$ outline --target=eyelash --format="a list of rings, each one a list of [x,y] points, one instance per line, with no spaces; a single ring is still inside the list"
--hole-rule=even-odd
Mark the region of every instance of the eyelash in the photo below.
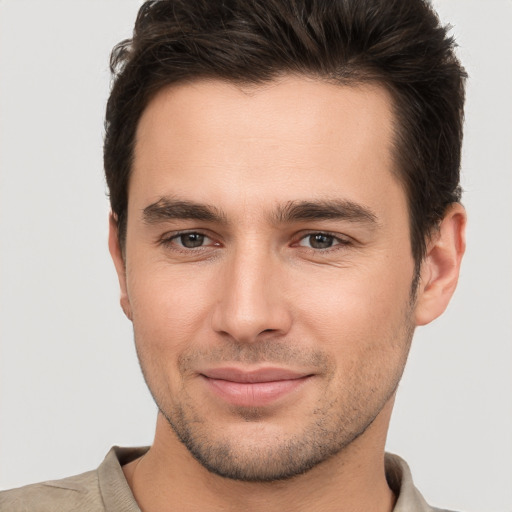
[[[175,232],[170,235],[164,235],[158,242],[158,244],[170,249],[177,251],[185,253],[189,253],[192,251],[198,251],[203,250],[211,246],[200,246],[193,248],[187,248],[174,243],[173,242],[183,236],[188,235],[199,235],[211,240],[213,239],[205,233],[200,231],[182,231],[178,232]],[[219,243],[214,243],[213,246],[219,246]]]
[[[318,254],[341,250],[353,244],[352,241],[333,233],[325,231],[311,231],[300,236],[290,245],[293,247],[300,247],[305,250]],[[219,247],[221,244],[217,242],[209,245],[201,245],[197,247],[187,248],[173,242],[185,235],[198,235],[204,237],[213,241],[213,238],[201,231],[196,230],[194,231],[185,231],[175,232],[170,235],[164,235],[158,242],[158,244],[165,247],[182,253],[189,254],[192,252],[197,252],[206,250],[210,247]],[[316,235],[332,238],[334,245],[324,248],[316,248],[301,245],[301,241]]]
[[[313,231],[302,235],[293,245],[296,246],[300,246],[308,250],[312,251],[316,253],[325,253],[342,249],[352,244],[351,240],[345,237],[341,237],[337,234],[325,231]],[[332,238],[334,245],[326,248],[317,248],[302,246],[299,244],[303,241],[315,235],[319,236],[318,235],[326,237]]]

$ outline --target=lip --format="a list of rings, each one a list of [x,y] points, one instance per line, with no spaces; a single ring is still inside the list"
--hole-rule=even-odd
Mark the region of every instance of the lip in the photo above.
[[[287,396],[300,387],[311,378],[312,374],[299,373],[285,368],[261,368],[253,370],[245,370],[231,367],[207,369],[200,374],[210,391],[225,401],[233,405],[245,407],[256,407],[268,405]]]

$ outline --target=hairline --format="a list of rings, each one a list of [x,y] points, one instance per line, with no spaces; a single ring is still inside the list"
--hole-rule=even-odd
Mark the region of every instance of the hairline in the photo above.
[[[293,77],[321,82],[342,87],[365,87],[378,88],[387,92],[389,98],[392,126],[392,137],[390,141],[390,153],[393,165],[390,171],[405,194],[407,209],[411,252],[415,261],[415,272],[417,280],[421,265],[425,255],[425,245],[438,224],[431,226],[423,237],[423,241],[416,240],[422,249],[419,254],[415,254],[413,229],[415,219],[412,208],[412,198],[406,185],[404,165],[400,161],[401,148],[404,143],[404,127],[400,120],[399,93],[395,87],[378,72],[373,72],[372,68],[356,67],[353,71],[349,70],[345,77],[324,75],[306,70],[300,71],[281,69],[268,76],[257,79],[224,77],[220,72],[217,76],[213,73],[197,75],[157,84],[149,89],[135,125],[130,154],[130,167],[126,185],[126,206],[121,224],[118,223],[116,212],[114,212],[114,218],[118,227],[118,241],[124,258],[125,253],[126,235],[128,219],[129,185],[133,169],[138,129],[141,119],[151,102],[161,93],[166,90],[185,85],[191,85],[202,82],[220,82],[232,85],[242,91],[256,89],[278,83],[281,78]]]

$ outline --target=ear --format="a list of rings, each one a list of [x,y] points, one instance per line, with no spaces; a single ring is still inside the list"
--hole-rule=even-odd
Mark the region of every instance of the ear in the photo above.
[[[116,219],[112,213],[109,214],[109,237],[108,241],[109,249],[118,277],[120,288],[120,303],[123,310],[128,319],[132,320],[132,313],[127,289],[126,276],[126,267],[123,253],[119,243],[118,230],[118,224]]]
[[[461,262],[466,246],[465,234],[466,220],[466,213],[464,207],[458,203],[454,203],[449,208],[438,229],[433,235],[427,247],[427,253],[422,263],[415,312],[415,319],[418,326],[428,324],[444,312],[455,290],[458,280]]]

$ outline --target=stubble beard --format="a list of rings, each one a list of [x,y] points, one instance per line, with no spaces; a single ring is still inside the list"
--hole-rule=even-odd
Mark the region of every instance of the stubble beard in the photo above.
[[[172,406],[165,398],[166,394],[156,390],[149,382],[143,358],[139,355],[142,370],[148,386],[161,413],[176,436],[198,462],[210,472],[225,478],[249,482],[269,482],[289,479],[304,473],[341,452],[355,440],[367,431],[384,407],[393,397],[403,372],[414,330],[409,314],[392,341],[400,345],[399,354],[391,370],[381,375],[381,366],[367,366],[352,374],[339,393],[326,393],[331,399],[325,399],[311,412],[310,419],[296,432],[272,436],[264,442],[246,438],[239,439],[217,432],[213,424],[198,408],[196,403],[188,394],[184,385],[178,394],[179,398]],[[270,362],[274,363],[314,361],[325,375],[336,373],[333,364],[322,352],[317,351],[306,355],[298,353],[288,345],[269,340],[253,345],[240,345],[236,344],[205,353],[210,360],[238,361],[243,363]],[[253,426],[266,420],[266,410],[262,408],[249,408],[241,407],[233,409],[240,421]],[[198,358],[198,354],[191,352],[180,359],[180,374],[186,374],[191,362]],[[374,376],[373,386],[368,387],[368,378]]]
[[[322,410],[315,410],[312,414],[313,419],[300,433],[289,435],[280,439],[270,439],[268,444],[239,444],[239,440],[226,437],[210,438],[208,432],[208,423],[180,404],[175,408],[171,416],[160,409],[170,427],[179,440],[199,463],[210,472],[225,478],[248,482],[270,482],[287,480],[305,473],[340,452],[348,445],[365,432],[374,420],[376,415],[366,420],[358,430],[349,430],[344,421],[338,421],[335,428],[326,424],[327,410],[336,406],[331,403]],[[257,422],[260,415],[256,409],[240,411],[240,418],[244,421]]]

